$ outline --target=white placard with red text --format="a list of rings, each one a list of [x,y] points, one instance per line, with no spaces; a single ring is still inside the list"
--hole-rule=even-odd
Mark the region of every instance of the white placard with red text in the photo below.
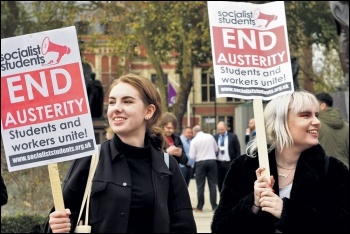
[[[75,27],[69,27],[36,33],[16,37],[1,39],[1,132],[9,171],[15,171],[80,158],[93,154],[96,146],[93,126],[86,91],[77,36]]]
[[[228,2],[208,1],[208,7],[214,72],[216,91],[216,97],[230,97],[246,99],[258,99],[269,100],[277,96],[294,91],[287,32],[284,3],[283,1],[279,1],[263,4],[255,4],[243,2]]]

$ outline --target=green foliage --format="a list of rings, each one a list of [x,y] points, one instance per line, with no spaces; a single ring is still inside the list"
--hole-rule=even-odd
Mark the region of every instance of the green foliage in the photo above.
[[[336,32],[336,26],[329,5],[329,1],[285,1],[285,9],[287,24],[288,36],[291,55],[297,56],[300,67],[300,71],[298,77],[300,87],[312,92],[316,92],[319,90],[323,90],[332,91],[337,83],[336,81],[340,79],[339,73],[335,72],[334,70],[341,70],[339,63],[334,63],[334,59],[328,56],[338,50],[339,42],[339,38]],[[321,74],[315,74],[311,65],[313,57],[312,50],[312,45],[315,45],[323,48],[323,54],[325,58],[323,61],[324,67]]]
[[[289,41],[292,50],[302,47],[306,46],[310,46],[314,43],[324,45],[328,47],[337,37],[335,23],[329,5],[329,1],[285,1],[285,9],[288,29]]]
[[[153,65],[157,75],[156,84],[158,86],[161,96],[166,99],[166,95],[164,76],[162,65],[167,64],[176,56],[177,73],[179,74],[181,84],[183,84],[178,91],[178,98],[177,102],[186,103],[192,85],[191,80],[194,66],[199,66],[204,63],[207,64],[211,62],[211,46],[208,16],[207,6],[206,2],[200,1],[186,1],[182,2],[174,1],[145,1],[117,2],[111,1],[109,2],[100,2],[95,15],[100,16],[92,18],[96,22],[102,22],[109,25],[108,35],[104,35],[109,44],[113,46],[119,54],[126,57],[131,60],[137,59],[130,48],[134,45],[141,45],[145,48],[149,62]],[[178,119],[182,119],[183,114],[185,110],[184,106],[174,105],[174,112],[178,112]],[[163,111],[167,110],[166,102],[163,102]],[[96,41],[92,40],[89,42],[93,43]],[[98,38],[100,36],[96,35],[94,37]]]
[[[34,212],[42,214],[48,214],[50,210],[53,206],[53,197],[51,189],[47,166],[38,167],[14,172],[2,172],[8,191],[8,204],[2,207],[2,214],[11,215],[21,212],[31,213]],[[66,162],[59,164],[60,174],[61,181],[63,181],[71,161]]]
[[[36,214],[31,215],[27,214],[19,214],[15,216],[2,216],[1,219],[1,233],[42,233],[43,231],[44,226],[48,216],[44,216]]]
[[[12,172],[8,172],[5,154],[2,141],[1,144],[1,163],[2,175],[6,184],[8,193],[8,203],[1,208],[1,214],[4,215],[12,216],[18,213],[28,213],[30,214],[34,212],[38,214],[47,215],[53,206],[53,198],[47,166],[38,167],[22,170]],[[58,164],[60,180],[63,181],[70,166],[73,161],[67,161]]]
[[[83,2],[69,1],[34,1],[30,2],[16,1],[1,1],[1,34],[2,38],[68,26],[74,25],[76,21],[82,21],[90,25],[94,23],[100,23],[108,28],[108,35],[94,34],[89,36],[89,42],[84,46],[94,48],[103,41],[104,45],[111,47],[116,55],[131,60],[136,59],[133,50],[134,46],[141,45],[146,49],[149,61],[153,66],[157,74],[157,85],[163,98],[166,99],[166,91],[163,84],[164,73],[161,64],[167,64],[175,54],[177,61],[177,71],[181,84],[192,82],[188,79],[192,74],[193,67],[211,64],[211,46],[207,5],[206,1],[87,1]],[[285,8],[289,42],[291,54],[297,57],[301,67],[299,79],[306,79],[312,82],[315,87],[326,83],[319,83],[312,70],[310,64],[311,45],[316,44],[325,46],[327,50],[325,53],[338,48],[338,37],[328,1],[285,1]],[[178,93],[180,98],[176,101],[186,103],[190,87],[181,87]],[[118,71],[112,72],[128,72],[128,68],[118,67]],[[251,3],[262,4],[270,1],[250,1]],[[173,108],[176,113],[179,106],[178,102]],[[179,110],[179,118],[184,110]],[[163,109],[168,109],[164,104]]]
[[[1,1],[1,38],[5,38],[48,30],[70,26],[74,24],[77,14],[84,9],[83,6],[78,4],[74,1],[32,1],[28,2],[20,1]]]
[[[340,69],[336,69],[336,68],[341,66],[340,64],[340,60],[339,55],[336,50],[329,50],[324,47],[320,47],[323,49],[323,53],[324,57],[322,58],[323,62],[323,67],[319,69],[318,68],[319,72],[315,72],[314,93],[325,92],[332,93],[338,90],[335,88],[343,83],[342,70]],[[333,62],[326,62],[323,61],[331,61]]]

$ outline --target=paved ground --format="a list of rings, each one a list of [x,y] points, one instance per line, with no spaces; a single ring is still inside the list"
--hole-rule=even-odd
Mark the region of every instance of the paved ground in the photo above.
[[[197,226],[197,232],[200,233],[211,233],[210,225],[212,220],[213,213],[211,205],[209,199],[209,192],[208,185],[206,182],[205,189],[205,203],[203,208],[203,212],[193,212]],[[197,203],[197,190],[196,183],[194,179],[191,179],[189,186],[189,191],[191,199],[192,205],[194,207],[196,207]],[[219,202],[219,192],[217,192],[217,198]]]

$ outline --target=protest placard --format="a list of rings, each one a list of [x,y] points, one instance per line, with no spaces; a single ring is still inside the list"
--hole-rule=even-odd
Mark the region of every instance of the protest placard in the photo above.
[[[294,91],[292,71],[291,66],[285,14],[284,1],[279,1],[262,4],[257,4],[242,2],[226,2],[208,1],[208,8],[214,71],[216,93],[216,97],[229,97],[245,99],[254,99],[253,104],[259,152],[259,161],[260,165],[266,168],[265,172],[266,177],[270,174],[269,169],[263,114],[263,107],[262,100],[269,100],[280,95]]]
[[[77,36],[75,26],[30,34],[9,38],[1,39],[1,131],[9,172],[46,165],[54,165],[54,163],[66,161],[88,156],[94,153],[96,146],[94,131],[86,91]]]

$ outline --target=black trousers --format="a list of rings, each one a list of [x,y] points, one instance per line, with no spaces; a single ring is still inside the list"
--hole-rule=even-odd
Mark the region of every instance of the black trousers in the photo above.
[[[230,162],[228,161],[217,161],[217,173],[218,177],[217,182],[219,192],[221,192],[226,175],[230,168]]]
[[[216,187],[217,183],[217,165],[216,160],[206,160],[202,161],[196,162],[195,176],[197,187],[197,197],[198,201],[197,206],[198,211],[203,209],[205,198],[204,200],[204,195],[205,181],[207,177],[208,182],[210,198],[210,202],[213,210],[217,207],[217,191]]]
[[[184,167],[180,167],[180,170],[186,182],[188,188],[193,172],[193,168],[191,166],[185,165]]]

